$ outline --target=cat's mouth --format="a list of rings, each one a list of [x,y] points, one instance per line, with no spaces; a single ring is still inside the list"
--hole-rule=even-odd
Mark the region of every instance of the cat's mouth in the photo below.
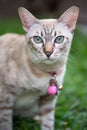
[[[47,58],[43,60],[45,63],[49,63],[50,64],[56,62],[56,60],[52,58],[48,57],[50,58]]]

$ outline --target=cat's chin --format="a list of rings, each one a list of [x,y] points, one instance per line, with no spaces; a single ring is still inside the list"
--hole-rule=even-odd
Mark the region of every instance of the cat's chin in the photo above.
[[[48,70],[46,71],[51,71],[55,69],[56,69],[56,68],[58,65],[58,61],[53,59],[46,59],[42,61],[39,67],[45,70],[45,71]]]
[[[53,59],[46,59],[42,61],[44,64],[48,64],[49,65],[53,64],[57,62],[57,60]]]

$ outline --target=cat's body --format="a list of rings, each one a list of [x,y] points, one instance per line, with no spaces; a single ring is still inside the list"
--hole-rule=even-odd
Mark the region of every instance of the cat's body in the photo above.
[[[45,20],[41,20],[37,21],[28,11],[23,8],[20,8],[19,12],[24,28],[26,32],[26,38],[25,40],[25,36],[23,36],[15,34],[6,34],[0,37],[0,130],[12,130],[12,115],[14,114],[19,115],[25,117],[33,116],[38,114],[40,117],[41,125],[41,129],[44,130],[53,130],[54,128],[54,111],[57,98],[57,95],[52,95],[48,94],[48,90],[49,84],[50,79],[54,78],[54,74],[52,73],[55,73],[55,75],[58,86],[62,85],[65,72],[66,68],[66,63],[68,55],[71,46],[72,36],[73,38],[72,32],[75,27],[74,28],[78,15],[78,11],[77,7],[71,7],[73,8],[69,10],[75,14],[71,17],[75,18],[70,21],[70,26],[68,21],[68,24],[69,30],[66,25],[59,21],[59,22],[55,19]],[[60,21],[62,21],[63,17],[61,17]],[[59,95],[59,90],[58,93]]]

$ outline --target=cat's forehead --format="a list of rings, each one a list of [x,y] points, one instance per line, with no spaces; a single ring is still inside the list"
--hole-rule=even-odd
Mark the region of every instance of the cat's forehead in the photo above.
[[[45,20],[40,20],[40,24],[41,23],[43,30],[44,28],[45,33],[51,33],[57,23],[57,20],[55,19],[43,19]]]
[[[28,34],[31,35],[35,35],[33,34],[39,35],[37,34],[42,35],[40,34],[44,35],[51,34],[53,32],[54,28],[57,23],[57,20],[55,19],[41,19],[43,20],[39,20],[39,22],[33,25],[29,30]]]
[[[43,20],[39,20],[42,25],[47,28],[47,27],[51,26],[55,26],[53,25],[57,23],[57,20],[55,19],[41,19]]]
[[[40,22],[35,24],[30,28],[30,29],[28,33],[29,36],[31,37],[35,35],[39,35],[47,38],[48,39],[53,37],[57,35],[63,35],[63,33],[66,37],[66,34],[69,35],[67,34],[71,34],[70,33],[66,27],[65,25],[64,27],[64,24],[57,21],[59,20],[53,19],[43,19],[38,21]]]

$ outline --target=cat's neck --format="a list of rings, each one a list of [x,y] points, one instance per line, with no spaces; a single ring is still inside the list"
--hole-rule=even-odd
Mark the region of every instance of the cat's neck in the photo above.
[[[30,70],[31,68],[32,73],[38,77],[40,77],[44,75],[54,76],[55,74],[58,75],[62,74],[64,70],[66,65],[64,64],[59,65],[54,68],[55,67],[51,68],[50,66],[50,70],[47,70],[47,66],[41,67],[36,65],[30,60],[29,59],[28,63]],[[45,68],[46,68],[46,69],[45,70]]]

